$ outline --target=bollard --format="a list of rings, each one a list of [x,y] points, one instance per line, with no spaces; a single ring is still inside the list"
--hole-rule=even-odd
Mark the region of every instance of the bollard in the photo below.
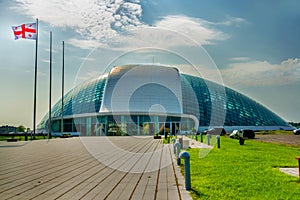
[[[175,144],[176,142],[176,138],[172,138],[172,143]]]
[[[174,138],[172,139],[173,143],[173,151],[176,156],[176,139]]]
[[[245,139],[242,137],[240,137],[239,140],[240,145],[244,145]]]
[[[210,145],[210,141],[211,135],[209,133],[205,136],[207,136],[207,141],[208,145]]]
[[[298,173],[300,179],[300,156],[299,158],[297,155],[296,160],[298,160]]]
[[[180,146],[182,150],[183,148],[183,137],[181,137],[180,139],[179,137],[179,142],[181,146]]]
[[[190,170],[190,154],[188,152],[184,151],[179,154],[179,158],[184,158],[184,170],[185,180],[185,184],[186,190],[190,190],[191,188]]]
[[[176,149],[176,155],[177,161],[177,165],[180,165],[181,163],[179,156],[179,154],[181,150],[181,144],[177,142],[177,144],[176,142],[174,146]]]
[[[174,154],[176,154],[176,150],[175,146],[176,140],[174,137],[172,140],[173,146],[173,150]]]
[[[217,143],[217,147],[220,148],[220,136],[218,136],[220,135],[216,136]]]
[[[198,140],[197,137],[197,133],[195,136],[195,140],[197,141]]]
[[[200,133],[200,142],[203,143],[203,135],[204,134]]]

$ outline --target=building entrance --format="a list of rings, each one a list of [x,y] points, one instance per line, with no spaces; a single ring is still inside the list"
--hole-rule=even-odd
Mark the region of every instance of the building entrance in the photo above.
[[[142,135],[153,135],[158,134],[167,136],[168,135],[176,135],[188,131],[192,130],[195,125],[193,118],[189,117],[166,116],[157,116],[135,115],[131,116],[121,115],[112,116],[111,114],[106,116],[93,116],[64,119],[64,132],[68,132],[72,134],[83,136],[119,136]],[[52,124],[52,132],[57,134],[61,133],[60,127],[61,119],[54,119],[51,124]]]
[[[177,135],[179,133],[180,129],[180,127],[181,123],[179,122],[160,122],[159,125],[159,134],[163,135],[167,134],[168,135]]]

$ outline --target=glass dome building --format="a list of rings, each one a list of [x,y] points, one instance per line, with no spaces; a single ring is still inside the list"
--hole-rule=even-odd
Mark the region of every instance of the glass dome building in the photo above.
[[[64,103],[63,110],[61,99],[52,107],[51,114],[52,118],[50,123],[47,114],[39,125],[38,129],[49,129],[50,126],[53,133],[65,132],[76,133],[83,136],[118,135],[152,135],[158,133],[162,134],[166,132],[173,134],[183,133],[192,129],[200,131],[214,127],[223,128],[227,131],[231,131],[235,129],[268,130],[276,130],[280,129],[291,130],[294,128],[277,115],[262,105],[242,94],[227,87],[199,77],[180,73],[177,68],[158,65],[126,65],[113,67],[109,73],[103,75],[96,79],[88,81],[70,90],[63,98]]]

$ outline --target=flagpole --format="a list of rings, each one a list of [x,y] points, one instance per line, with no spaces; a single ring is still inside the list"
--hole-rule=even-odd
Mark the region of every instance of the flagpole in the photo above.
[[[35,73],[34,77],[35,75],[34,86],[34,111],[33,116],[34,114],[33,119],[33,139],[35,139],[36,133],[36,101],[37,85],[37,67],[38,63],[37,62],[38,46],[38,19],[36,19],[36,43],[35,60]],[[31,141],[32,139],[32,134],[31,136]]]
[[[49,58],[50,62],[49,71],[50,69],[49,76],[49,115],[48,132],[48,138],[49,140],[52,136],[51,118],[51,105],[52,89],[52,31],[50,31],[50,56]]]
[[[63,136],[64,128],[63,118],[64,114],[64,41],[62,41],[62,90],[61,105],[61,133]]]

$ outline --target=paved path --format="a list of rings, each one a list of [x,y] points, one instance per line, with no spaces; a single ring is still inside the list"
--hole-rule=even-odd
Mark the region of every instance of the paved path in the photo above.
[[[163,145],[160,140],[155,140],[151,137],[88,137],[83,139],[77,138],[58,139],[38,141],[9,143],[0,141],[0,199],[173,199],[191,199],[190,195],[184,188],[184,180],[176,165],[172,145]]]
[[[291,145],[295,146],[300,147],[300,135],[288,134],[264,134],[266,135],[260,134],[256,134],[255,138],[254,140],[267,142],[279,144],[284,144]]]
[[[183,140],[187,140],[191,141],[189,143],[190,148],[194,148],[205,149],[212,149],[213,147],[213,146],[205,144],[206,143],[202,143],[193,139],[186,137],[188,136],[183,136]],[[179,137],[181,137],[180,135]]]
[[[279,168],[279,170],[283,172],[292,176],[300,177],[299,174],[299,169],[297,168]]]

